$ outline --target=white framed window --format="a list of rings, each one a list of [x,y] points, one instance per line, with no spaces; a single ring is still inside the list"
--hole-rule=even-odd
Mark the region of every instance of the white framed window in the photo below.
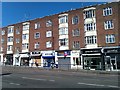
[[[2,30],[1,34],[2,32],[2,35],[5,35],[5,30]]]
[[[68,27],[61,27],[63,28],[59,28],[59,35],[67,35],[68,33]]]
[[[52,26],[52,22],[53,21],[49,20],[47,21],[46,22],[46,27],[48,27]]]
[[[16,43],[20,43],[20,39],[18,38],[16,38]]]
[[[15,32],[14,31],[14,27],[8,27],[8,34]]]
[[[95,17],[95,10],[87,10],[89,11],[84,11],[84,19],[88,18],[92,18]]]
[[[28,24],[24,24],[23,27],[23,31],[29,30],[30,25]]]
[[[64,15],[66,16],[63,16],[59,17],[59,24],[66,23],[68,23],[68,16]]]
[[[64,38],[65,39],[59,39],[59,45],[62,46],[68,46],[68,39]]]
[[[104,8],[103,11],[103,16],[107,16],[112,15],[112,8],[110,7],[106,7],[108,8]]]
[[[85,24],[84,27],[85,31],[91,31],[96,30],[96,23],[88,23],[90,24]]]
[[[7,51],[12,51],[13,47],[12,45],[8,45],[7,47]]]
[[[97,42],[97,37],[95,36],[86,36],[85,39],[85,43],[88,44],[96,44]]]
[[[79,29],[75,29],[73,30],[72,31],[72,35],[75,36],[80,36],[80,30]]]
[[[104,28],[107,29],[113,29],[114,27],[113,21],[111,20],[107,20],[109,21],[105,21],[104,24]]]
[[[29,34],[23,34],[22,36],[22,40],[26,40],[29,39]]]
[[[35,25],[35,29],[39,29],[40,27],[40,22],[36,22]]]
[[[105,36],[106,40],[106,43],[115,43],[115,35],[113,34],[109,35],[107,35]]]
[[[18,26],[16,29],[16,34],[20,34],[20,30]]]
[[[5,39],[3,38],[1,38],[1,43],[4,43]]]
[[[73,63],[74,67],[76,65],[81,65],[81,59],[77,57],[73,57]]]
[[[51,48],[52,46],[52,42],[51,41],[47,41],[46,44],[46,48]]]
[[[80,42],[78,41],[74,41],[73,44],[73,48],[75,49],[79,49],[80,47]]]
[[[37,31],[34,35],[34,37],[35,39],[40,38],[40,33],[38,32]]]
[[[19,53],[20,51],[20,47],[15,47],[15,52]]]
[[[29,48],[29,44],[28,43],[24,43],[23,45],[22,43],[22,50],[25,50]]]
[[[34,45],[34,49],[39,49],[40,47],[40,43],[38,42],[37,41]]]
[[[8,37],[8,42],[13,42],[13,37],[11,36],[12,37]]]
[[[46,33],[46,37],[52,37],[52,31],[47,31]]]
[[[78,24],[79,20],[79,17],[77,16],[73,16],[72,20],[72,24]]]

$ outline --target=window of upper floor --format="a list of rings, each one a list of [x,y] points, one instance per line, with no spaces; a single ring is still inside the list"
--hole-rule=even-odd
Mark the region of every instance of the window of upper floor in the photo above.
[[[52,37],[52,31],[46,31],[46,37]]]
[[[37,41],[34,45],[34,49],[39,49],[40,47],[40,43],[38,42]]]
[[[96,23],[87,23],[89,24],[84,24],[84,27],[85,31],[91,31],[96,30]]]
[[[29,24],[23,24],[23,31],[29,30],[30,26]]]
[[[52,26],[52,22],[53,21],[49,20],[47,21],[46,22],[46,27],[48,27]]]
[[[109,21],[105,21],[104,24],[104,28],[105,30],[109,29],[113,29],[114,28],[114,24],[112,20],[107,20]]]
[[[37,32],[35,34],[34,32],[34,37],[35,39],[40,38],[40,34],[41,33]]]
[[[29,48],[29,44],[28,43],[24,43],[23,45],[22,43],[22,50],[25,50]]]
[[[95,10],[86,10],[88,11],[84,11],[84,19],[88,18],[92,18],[95,17]]]
[[[13,42],[13,37],[11,36],[12,37],[8,37],[8,42]]]
[[[72,35],[75,36],[80,36],[80,31],[77,27],[77,29],[72,30]]]
[[[8,27],[8,34],[15,32],[14,31],[14,27]]]
[[[47,41],[46,44],[46,48],[51,48],[52,46],[52,42],[51,41]]]
[[[78,41],[73,41],[73,48],[75,49],[79,49],[80,47],[80,42]]]
[[[20,39],[18,38],[16,38],[16,43],[20,43]]]
[[[103,16],[107,16],[112,15],[112,8],[110,7],[106,7],[108,8],[104,8],[103,11]]]
[[[16,29],[16,34],[20,34],[20,28],[18,26]]]
[[[67,15],[59,17],[59,24],[66,23],[68,23],[68,16]]]
[[[29,34],[23,34],[22,36],[22,40],[28,40],[29,38]]]
[[[68,46],[68,39],[66,38],[62,39],[59,39],[59,46]]]
[[[8,45],[7,47],[7,51],[12,51],[13,50],[13,46],[12,45]]]
[[[72,19],[72,24],[78,24],[79,20],[79,17],[77,16],[73,16]]]
[[[62,27],[60,28],[59,29],[59,35],[68,35],[68,27]]]
[[[35,29],[39,29],[40,27],[40,22],[36,22],[35,25]]]
[[[3,35],[5,35],[5,30],[2,30],[1,33]]]
[[[113,34],[109,34],[105,36],[106,40],[106,43],[115,43],[115,35]]]
[[[86,36],[85,39],[85,44],[96,44],[97,42],[97,37],[95,36]]]

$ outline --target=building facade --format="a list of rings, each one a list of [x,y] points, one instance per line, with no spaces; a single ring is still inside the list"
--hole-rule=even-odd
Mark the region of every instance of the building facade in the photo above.
[[[50,67],[55,64],[58,68],[63,69],[79,69],[100,70],[119,70],[120,68],[120,58],[119,60],[120,54],[120,2],[110,2],[112,3],[108,3],[99,5],[90,6],[78,9],[72,10],[49,16],[45,16],[45,17],[18,23],[4,27],[3,27],[1,33],[2,37],[1,42],[2,42],[1,49],[1,62],[7,64],[12,65],[16,65],[20,66],[24,65],[31,66],[35,66],[35,62],[37,62],[40,68],[41,67]]]

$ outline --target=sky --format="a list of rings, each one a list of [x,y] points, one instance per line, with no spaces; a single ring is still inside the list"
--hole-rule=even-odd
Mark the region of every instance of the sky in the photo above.
[[[4,27],[8,25],[14,24],[20,22],[22,22],[28,20],[33,20],[33,19],[42,17],[55,14],[58,13],[69,10],[79,8],[86,6],[100,4],[104,2],[2,2],[2,27]]]

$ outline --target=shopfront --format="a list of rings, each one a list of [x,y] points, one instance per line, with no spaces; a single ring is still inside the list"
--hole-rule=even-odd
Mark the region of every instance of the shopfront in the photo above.
[[[13,57],[13,65],[16,66],[29,66],[29,59],[30,61],[29,55],[30,57],[29,53],[17,53],[19,54],[14,54]]]
[[[90,49],[81,49],[81,58],[83,61],[83,69],[92,70],[101,70],[112,71],[116,71],[120,70],[120,48],[119,46],[117,47],[105,47]]]
[[[81,58],[83,61],[83,69],[92,70],[104,70],[104,61],[103,56],[101,50],[103,48],[96,48],[94,49],[81,49]]]
[[[71,69],[71,51],[69,50],[62,50],[60,51],[55,51],[57,52],[58,66],[59,69],[66,70]]]
[[[43,67],[53,67],[51,66],[55,65],[55,51],[41,51],[42,55]]]
[[[6,53],[5,58],[6,56],[5,65],[13,65],[13,54],[7,54]]]
[[[115,71],[120,70],[120,47],[113,47],[111,48],[104,48],[104,52],[105,64],[105,69],[108,71],[113,70],[111,71]]]
[[[0,53],[0,65],[3,65],[4,63],[4,56],[3,58],[4,54],[2,53]]]
[[[30,57],[29,66],[32,67],[36,67],[35,61],[37,63],[39,67],[43,66],[43,62],[41,60],[41,52],[39,51],[33,51],[32,53],[31,51]]]

